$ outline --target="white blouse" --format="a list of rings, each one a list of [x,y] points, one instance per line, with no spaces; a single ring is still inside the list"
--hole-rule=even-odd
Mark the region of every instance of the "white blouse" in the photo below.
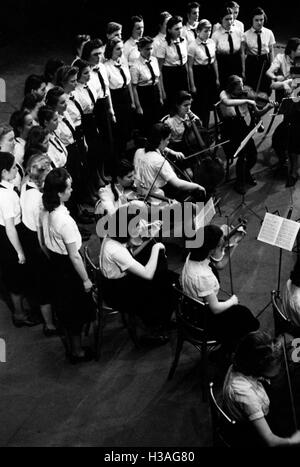
[[[172,40],[170,46],[166,39],[165,39],[157,49],[156,54],[157,58],[164,59],[163,66],[180,66],[181,64],[180,58],[177,49],[176,44],[179,45],[182,57],[182,63],[183,65],[187,63],[187,43],[186,39],[182,37],[181,39],[175,42]]]
[[[106,69],[103,63],[99,63],[98,65],[93,67],[91,70],[90,75],[90,79],[88,83],[89,86],[97,96],[97,99],[101,99],[106,97],[110,94],[109,87],[109,83]],[[103,79],[105,92],[104,92],[98,75],[97,70],[99,71]]]
[[[161,193],[160,189],[168,183],[172,178],[176,177],[175,173],[169,162],[163,157],[159,151],[150,151],[146,153],[144,148],[141,148],[136,151],[134,158],[135,176],[135,185],[142,188],[149,189],[154,181],[156,177],[157,177],[154,185],[152,189],[154,193]],[[159,171],[159,176],[156,176]]]
[[[233,28],[229,31],[227,31],[222,27],[213,33],[212,38],[215,41],[217,53],[222,54],[226,54],[226,55],[230,53],[230,47],[228,37],[229,33],[232,37],[234,53],[240,51],[242,43],[244,40],[244,35],[237,29]]]
[[[77,102],[78,101],[82,109],[84,114],[91,114],[93,111],[94,107],[94,103],[97,99],[97,94],[94,88],[91,87],[85,84],[79,83],[78,83],[75,90],[74,89],[73,94]],[[94,101],[92,99],[90,96],[88,89],[89,89]]]
[[[76,99],[72,92],[70,95],[67,95],[67,111],[75,127],[81,126],[82,122],[81,113],[77,105],[75,104],[74,99]],[[78,102],[80,109],[81,107],[81,106],[79,102]]]
[[[141,56],[135,62],[130,69],[132,84],[139,86],[146,86],[153,85],[153,83],[150,69],[149,68],[146,63],[147,61]],[[158,62],[156,58],[152,56],[149,60],[149,64],[150,63],[156,78],[155,84],[157,84],[159,79],[160,73]]]
[[[138,49],[138,41],[134,40],[131,36],[124,44],[124,47],[123,54],[130,68],[132,66],[139,57],[140,53]]]
[[[1,187],[0,188],[0,225],[4,227],[7,220],[13,218],[14,220],[14,225],[18,225],[21,220],[21,213],[20,200],[18,194],[14,190],[14,185],[11,183],[4,180],[0,182]]]
[[[153,56],[157,57],[157,52],[159,48],[160,48],[162,44],[165,40],[166,35],[160,32],[153,38],[153,50],[152,52]]]
[[[193,298],[202,300],[201,299],[212,294],[218,295],[219,289],[220,288],[219,283],[210,266],[209,267],[210,259],[206,259],[202,261],[196,261],[190,260],[190,253],[187,258],[184,266],[182,272],[181,278],[183,290],[186,294]]]
[[[258,34],[255,31],[253,27],[244,33],[245,42],[246,46],[246,51],[247,55],[258,55],[258,42],[257,38]],[[275,38],[273,32],[269,29],[263,27],[260,34],[262,46],[261,51],[262,55],[270,53],[270,47],[275,44]]]
[[[213,39],[208,39],[206,43],[205,43],[198,38],[197,39],[197,40],[191,43],[188,48],[188,56],[194,59],[193,64],[194,65],[206,65],[211,64],[215,61],[216,49],[216,45]],[[205,50],[204,44],[207,45],[210,55],[211,58],[209,63],[209,60]]]
[[[67,123],[65,123],[65,120],[67,120],[70,126],[73,127],[74,131],[75,131],[74,125],[68,111],[65,111],[63,115],[59,114],[58,117],[59,122],[58,125],[56,132],[58,136],[64,145],[67,146],[74,143],[75,142],[72,131],[71,130]]]
[[[197,36],[197,27],[199,22],[195,22],[197,23],[193,26],[191,26],[188,22],[187,24],[183,26],[182,35],[187,41],[188,46],[196,40]]]
[[[49,135],[49,145],[47,153],[48,157],[50,158],[52,162],[55,167],[63,167],[66,165],[68,153],[66,147],[60,139],[56,134],[55,132],[54,132]]]
[[[40,215],[43,208],[42,201],[42,194],[34,182],[30,181],[23,184],[21,191],[20,201],[22,214],[22,221],[25,226],[32,231],[37,232],[39,228],[40,224]]]
[[[131,81],[131,77],[128,65],[122,59],[118,62],[115,61],[111,59],[106,61],[104,65],[106,69],[109,82],[109,86],[111,90],[121,89],[124,85],[124,81],[120,70],[121,67],[125,75],[126,81],[126,85],[128,85]]]
[[[41,223],[46,247],[53,252],[64,255],[69,255],[66,246],[67,244],[76,243],[77,250],[81,249],[82,241],[81,236],[75,221],[70,215],[68,210],[64,205],[60,205],[55,210],[50,213],[47,211],[43,210],[41,216]]]
[[[128,270],[136,261],[133,257],[128,250],[125,245],[113,239],[109,238],[105,238],[102,243],[99,257],[99,261],[100,269],[102,273],[106,278],[111,279],[119,279],[126,276]]]

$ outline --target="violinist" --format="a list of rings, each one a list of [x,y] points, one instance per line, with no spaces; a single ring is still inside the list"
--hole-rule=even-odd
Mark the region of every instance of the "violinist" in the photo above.
[[[252,27],[245,32],[245,51],[246,55],[245,68],[245,83],[256,90],[259,83],[259,91],[266,92],[269,96],[271,93],[270,84],[270,79],[266,72],[274,58],[274,52],[275,38],[273,32],[264,26],[267,20],[266,14],[262,8],[256,7],[252,13],[251,17],[252,23]],[[263,70],[262,76],[260,81],[260,75]]]
[[[220,94],[220,110],[223,116],[223,138],[230,140],[225,150],[227,157],[232,156],[248,133],[250,129],[246,122],[245,117],[249,116],[249,113],[253,113],[257,116],[263,116],[269,109],[273,107],[273,103],[267,103],[263,109],[259,110],[254,99],[249,99],[248,94],[243,91],[243,79],[236,75],[233,75],[228,78],[226,87]],[[240,152],[236,164],[236,181],[234,188],[238,193],[243,194],[246,192],[245,185],[255,186],[257,182],[250,172],[257,160],[257,150],[253,138],[251,138]]]
[[[106,237],[102,243],[99,259],[100,269],[103,276],[103,290],[104,298],[118,310],[139,316],[147,330],[144,339],[150,345],[164,345],[168,340],[166,332],[173,311],[172,300],[172,276],[167,269],[158,268],[162,258],[160,252],[164,252],[165,248],[162,243],[156,243],[152,246],[149,258],[145,265],[136,260],[131,252],[133,247],[136,243],[136,238],[139,231],[139,223],[133,227],[135,215],[132,211],[128,210],[128,206],[121,206],[114,214],[114,221],[117,228]],[[127,226],[122,225],[122,230],[119,229],[121,219],[127,219]]]
[[[238,428],[235,432],[238,439],[235,440],[238,447],[253,447],[256,445],[260,446],[277,447],[300,446],[300,430],[288,437],[282,437],[273,433],[266,418],[269,412],[270,401],[262,382],[270,383],[275,376],[279,373],[281,365],[282,353],[280,342],[273,340],[268,333],[262,331],[250,332],[250,333],[244,337],[238,345],[234,356],[233,363],[230,367],[226,376],[223,387],[223,396],[224,408],[228,415],[239,423]]]
[[[193,109],[202,121],[204,127],[208,128],[210,115],[210,111],[217,100],[217,88],[219,84],[218,67],[215,59],[216,51],[216,46],[214,41],[210,38],[212,24],[207,20],[202,18],[197,27],[197,38],[188,48],[188,66],[191,92],[194,94]]]
[[[259,329],[259,323],[248,308],[239,304],[237,296],[233,294],[227,301],[221,301],[217,298],[220,287],[219,282],[212,269],[212,263],[219,270],[225,267],[232,249],[241,239],[244,234],[238,233],[234,241],[233,237],[230,244],[227,248],[224,232],[221,228],[215,225],[206,225],[204,229],[203,243],[201,247],[191,249],[181,274],[183,290],[186,294],[208,305],[209,311],[207,315],[207,330],[209,335],[213,335],[217,338],[222,341],[225,349],[231,353],[240,338],[249,332]]]
[[[122,159],[117,164],[114,175],[110,183],[99,189],[99,199],[95,207],[95,216],[106,214],[111,215],[121,206],[129,202],[128,201],[126,191],[131,192],[130,188],[132,188],[134,183],[134,167],[132,163],[126,159]]]
[[[289,97],[292,93],[296,85],[291,76],[291,68],[294,64],[295,58],[300,56],[300,37],[293,37],[288,40],[284,53],[277,54],[266,73],[272,81],[271,88],[275,90],[276,96],[276,101],[281,102],[283,97]]]
[[[137,150],[134,157],[134,163],[137,188],[142,191],[152,188],[154,194],[158,192],[160,195],[163,189],[164,195],[174,199],[181,200],[187,195],[191,194],[199,199],[204,197],[205,191],[204,187],[196,183],[184,180],[179,178],[164,154],[168,155],[171,154],[181,157],[180,153],[176,153],[167,147],[170,141],[171,134],[171,130],[167,124],[163,123],[158,123],[153,126],[145,147]]]

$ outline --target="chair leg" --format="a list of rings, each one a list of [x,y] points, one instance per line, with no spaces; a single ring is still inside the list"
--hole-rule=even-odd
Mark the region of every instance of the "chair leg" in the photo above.
[[[181,334],[182,333],[178,333],[177,338],[177,342],[175,354],[173,362],[168,375],[168,380],[171,380],[174,374],[177,367],[182,349],[183,345],[183,338]]]

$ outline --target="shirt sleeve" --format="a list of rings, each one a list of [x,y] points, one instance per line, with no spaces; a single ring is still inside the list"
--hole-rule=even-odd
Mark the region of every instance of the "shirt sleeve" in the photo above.
[[[1,192],[2,197],[0,205],[0,209],[2,213],[3,218],[5,221],[11,218],[14,218],[15,216],[14,204],[10,196],[9,197],[10,193],[8,191],[2,190],[0,191],[4,193],[2,194]]]
[[[165,42],[163,42],[159,44],[156,49],[156,57],[159,59],[164,59],[166,54],[166,51]]]
[[[241,394],[236,395],[236,400],[241,410],[245,415],[248,420],[251,421],[257,420],[265,416],[263,410],[261,403],[255,392],[250,388],[246,391]]]
[[[136,261],[127,249],[123,247],[122,247],[117,250],[114,251],[113,259],[115,263],[119,268],[121,272],[124,272],[130,268]]]
[[[99,196],[101,203],[101,205],[104,211],[107,211],[108,214],[111,215],[116,211],[115,207],[114,202],[109,192],[104,188],[99,190]]]
[[[176,175],[169,162],[167,161],[166,161],[163,166],[160,173],[161,177],[163,178],[165,182],[167,182],[176,176]]]
[[[273,73],[274,73],[280,70],[281,66],[280,58],[278,54],[274,59],[269,69],[270,72]]]
[[[67,220],[66,220],[62,226],[60,234],[61,234],[62,239],[65,244],[70,244],[76,242],[78,239],[78,235],[80,235],[78,229],[78,228],[74,220],[71,217]]]
[[[192,42],[188,47],[188,57],[192,57],[193,58],[195,57],[195,53],[196,49],[195,44]]]
[[[130,68],[131,80],[133,85],[137,85],[139,81],[139,73],[138,68],[134,65]]]

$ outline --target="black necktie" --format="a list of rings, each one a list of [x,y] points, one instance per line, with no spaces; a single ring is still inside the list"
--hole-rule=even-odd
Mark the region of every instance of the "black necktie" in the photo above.
[[[66,117],[63,117],[62,121],[64,122],[71,132],[74,139],[75,141],[76,137],[76,131],[75,129],[67,119]]]
[[[225,32],[228,34],[228,39],[230,51],[230,54],[233,54],[234,53],[234,49],[233,40],[231,34],[231,32],[229,31]]]
[[[104,80],[98,67],[96,67],[95,69],[94,67],[94,72],[95,70],[98,76],[98,78],[102,88],[104,96],[105,96],[106,92],[106,88]]]
[[[74,103],[80,114],[81,118],[85,117],[84,116],[84,113],[82,108],[78,101],[76,100],[74,96],[69,96],[70,100]]]
[[[156,81],[156,77],[152,66],[151,63],[150,59],[149,61],[145,61],[146,66],[148,67],[151,74],[152,84],[154,85]]]
[[[123,88],[126,87],[127,83],[127,79],[123,69],[122,70],[122,66],[117,64],[115,64],[115,67],[118,68],[123,79],[123,86],[122,86]]]
[[[255,32],[257,35],[257,44],[258,50],[257,55],[260,56],[262,51],[262,46],[261,35],[261,31],[255,31]]]
[[[193,33],[196,40],[197,37],[197,33],[196,28],[192,28],[190,29]]]
[[[206,43],[202,42],[202,44],[204,47],[208,60],[208,64],[212,63],[211,62],[211,55],[209,51],[209,49]]]
[[[94,106],[96,102],[93,94],[91,90],[87,84],[85,87],[85,89],[86,89],[91,100],[93,104]]]
[[[20,192],[18,188],[15,186],[14,185],[13,190],[18,194],[16,195],[20,196]],[[0,188],[7,189],[7,187],[3,186],[5,185],[0,184]]]
[[[180,48],[180,44],[179,43],[175,43],[176,48],[179,58],[181,67],[183,64],[183,60],[182,53]]]
[[[61,142],[57,135],[54,132],[54,138],[55,142],[50,138],[49,142],[61,153],[65,152],[63,150],[63,146],[62,148]]]

